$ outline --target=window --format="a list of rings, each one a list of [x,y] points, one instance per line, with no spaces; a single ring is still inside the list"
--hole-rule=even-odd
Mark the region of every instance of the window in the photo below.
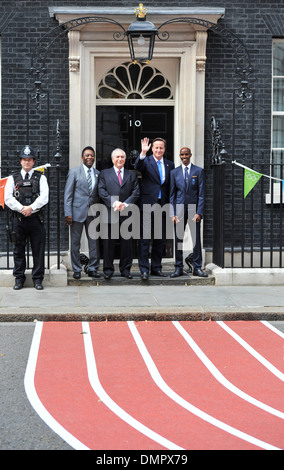
[[[159,70],[148,65],[125,63],[111,69],[101,81],[98,87],[98,92],[97,99],[113,98],[126,99],[139,99],[143,100],[150,99],[173,99],[171,86],[167,79],[162,74]]]
[[[273,93],[272,106],[272,161],[276,167],[274,172],[274,176],[280,178],[284,178],[284,173],[283,169],[284,165],[284,39],[273,41],[273,60],[272,65],[273,69],[272,76]]]

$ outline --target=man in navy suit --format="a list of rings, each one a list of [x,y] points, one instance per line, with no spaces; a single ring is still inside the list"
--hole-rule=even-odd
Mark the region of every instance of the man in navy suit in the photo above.
[[[125,151],[116,148],[111,155],[113,166],[112,168],[105,169],[100,172],[98,190],[99,196],[106,208],[106,215],[101,215],[103,246],[103,270],[105,279],[109,279],[113,276],[114,268],[115,242],[119,238],[120,246],[120,259],[119,268],[122,276],[131,279],[130,271],[133,260],[133,238],[128,233],[124,236],[122,232],[122,227],[130,217],[131,207],[135,209],[134,205],[138,202],[140,192],[138,180],[136,173],[124,168],[126,157]],[[139,213],[137,219],[139,220]]]
[[[204,212],[205,190],[205,184],[204,169],[189,162],[192,155],[191,150],[184,146],[180,151],[181,165],[171,172],[170,195],[170,214],[175,225],[175,272],[171,274],[171,277],[177,277],[183,275],[183,248],[182,250],[184,232],[187,222],[191,231],[193,246],[193,275],[206,278],[208,274],[201,270],[202,262],[202,257],[200,233],[200,224]]]
[[[89,255],[88,274],[90,277],[99,278],[100,276],[97,271],[100,259],[99,254],[99,245],[98,238],[93,238],[89,236],[89,227],[95,217],[89,214],[89,207],[98,202],[98,179],[99,171],[92,167],[95,161],[95,152],[93,148],[89,146],[83,149],[82,154],[82,164],[75,168],[70,169],[67,178],[64,194],[64,203],[65,223],[70,226],[71,244],[71,262],[74,273],[73,277],[80,280],[82,267],[80,261],[80,245],[83,228],[85,225],[86,234],[88,239]]]
[[[166,276],[162,271],[162,260],[166,237],[166,220],[167,214],[163,211],[157,211],[157,205],[162,209],[169,202],[170,174],[174,167],[174,163],[164,158],[164,154],[166,149],[166,141],[161,138],[155,138],[152,143],[152,150],[153,154],[147,157],[147,153],[150,149],[151,145],[148,138],[141,139],[141,153],[135,162],[134,168],[142,173],[142,192],[140,200],[141,216],[141,231],[138,249],[138,258],[141,275],[142,280],[147,280],[149,276],[149,245],[152,238],[151,263],[151,274],[157,276]],[[158,216],[158,220],[160,235],[153,237],[153,228],[155,217],[155,211]]]

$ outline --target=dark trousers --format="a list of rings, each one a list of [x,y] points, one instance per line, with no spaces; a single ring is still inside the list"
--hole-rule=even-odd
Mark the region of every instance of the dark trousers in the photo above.
[[[148,273],[150,268],[149,256],[151,260],[151,270],[156,271],[162,271],[162,261],[166,240],[166,213],[162,212],[160,217],[155,218],[155,210],[153,205],[150,213],[150,209],[149,208],[145,215],[145,210],[141,211],[140,232],[140,238],[138,246],[138,260],[141,273],[146,272]],[[155,234],[155,225],[157,230],[157,234]],[[151,247],[151,253],[150,250],[150,245]]]
[[[95,271],[98,269],[100,261],[99,242],[98,238],[96,238],[96,233],[92,233],[92,226],[91,224],[94,219],[93,217],[87,217],[84,223],[73,221],[70,227],[71,243],[71,261],[72,267],[74,272],[81,272],[82,266],[80,260],[80,254],[81,238],[84,226],[88,242],[89,256],[88,271]]]
[[[120,228],[123,218],[120,218],[120,222],[112,224],[106,224],[102,227],[103,235],[103,270],[104,274],[112,276],[114,272],[114,268],[115,248],[119,243],[119,269],[121,274],[129,274],[132,266],[133,260],[133,238],[125,239],[120,236]]]
[[[18,279],[24,282],[26,278],[25,276],[26,264],[25,247],[28,239],[29,239],[33,258],[32,279],[42,281],[44,277],[44,261],[45,239],[45,228],[38,215],[34,215],[31,217],[20,217],[22,218],[14,217],[13,220],[13,230],[16,234],[16,242],[14,245],[13,253],[14,257],[14,264],[13,275]]]
[[[193,245],[193,267],[196,269],[201,268],[202,262],[201,237],[200,239],[200,222],[193,222],[192,219],[194,212],[190,213],[188,211],[185,207],[184,217],[178,224],[182,224],[182,227],[177,227],[175,223],[175,232],[175,266],[178,270],[183,268],[183,247],[182,249],[183,241],[183,237],[187,223],[189,223],[189,226],[191,233]],[[180,229],[183,228],[183,230]]]

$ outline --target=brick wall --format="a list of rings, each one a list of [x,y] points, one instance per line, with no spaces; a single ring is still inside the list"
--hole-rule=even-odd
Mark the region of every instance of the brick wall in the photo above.
[[[222,26],[238,36],[244,43],[250,56],[254,75],[256,79],[251,85],[254,93],[255,111],[252,115],[251,103],[244,109],[237,107],[235,115],[235,158],[249,166],[251,162],[265,161],[269,158],[271,134],[271,51],[272,37],[284,37],[284,7],[279,8],[279,1],[223,1],[211,0],[198,2],[198,7],[224,7],[226,11],[224,19],[219,21]],[[26,91],[33,89],[33,81],[29,75],[31,55],[39,39],[58,24],[49,17],[48,6],[75,6],[80,3],[74,0],[26,1],[2,0],[0,6],[0,24],[2,55],[2,132],[1,139],[3,176],[18,166],[17,152],[26,142],[27,122],[27,106]],[[210,119],[213,114],[219,122],[229,161],[232,157],[233,105],[233,93],[238,88],[240,81],[236,73],[237,64],[233,49],[229,43],[213,32],[209,32],[207,52],[206,81],[206,110],[205,165],[207,181],[207,196],[204,238],[204,246],[209,249],[212,245],[212,202],[213,190],[212,185]],[[50,50],[47,62],[48,80],[44,79],[41,88],[49,90],[50,98],[49,108],[50,112],[48,124],[46,118],[46,109],[47,103],[43,100],[39,111],[31,110],[30,119],[30,143],[35,145],[40,154],[40,161],[54,163],[56,148],[55,130],[56,120],[60,120],[62,152],[61,169],[61,186],[63,191],[68,165],[68,97],[68,67],[62,64],[67,64],[68,56],[67,38],[63,35]],[[149,0],[145,5],[150,12],[152,6],[174,6],[185,7],[196,6],[197,2],[188,0],[175,2],[170,1],[156,2]],[[68,242],[67,231],[62,223],[62,248],[66,247]],[[130,6],[128,1],[109,1],[108,6]],[[56,174],[51,172],[51,198],[57,197],[54,193]],[[85,0],[84,6],[102,5],[103,2]],[[255,120],[252,134],[252,116]],[[48,125],[50,135],[49,142],[47,138]],[[230,184],[226,189],[230,194]]]

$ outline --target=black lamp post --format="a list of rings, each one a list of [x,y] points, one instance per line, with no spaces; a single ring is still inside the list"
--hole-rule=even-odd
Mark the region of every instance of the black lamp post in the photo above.
[[[135,63],[139,62],[142,63],[148,63],[152,59],[155,40],[155,37],[158,33],[158,31],[154,24],[146,20],[147,9],[144,9],[142,3],[140,3],[138,8],[135,9],[137,19],[130,25],[127,31],[127,35],[130,53],[132,62]]]

